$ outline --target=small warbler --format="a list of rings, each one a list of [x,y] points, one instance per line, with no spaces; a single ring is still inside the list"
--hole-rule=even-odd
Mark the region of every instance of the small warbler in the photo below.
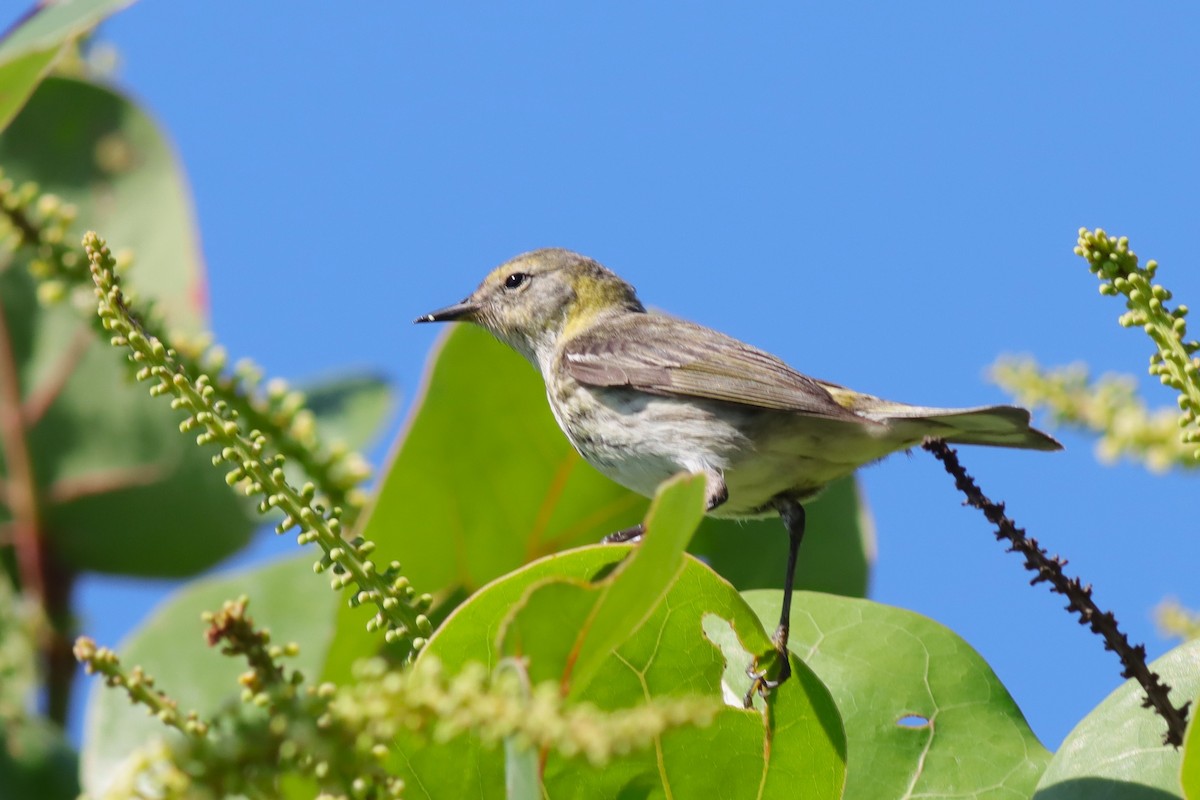
[[[1059,442],[1030,426],[1029,412],[1011,405],[956,409],[921,407],[888,401],[803,375],[772,355],[711,329],[644,308],[632,286],[595,261],[565,249],[542,249],[518,256],[492,271],[472,294],[460,302],[417,318],[417,323],[460,320],[478,324],[528,359],[542,373],[552,414],[576,450],[600,472],[633,491],[651,497],[661,482],[683,470],[705,475],[708,514],[738,519],[780,514],[790,536],[780,623],[773,638],[778,670],[760,669],[756,658],[747,669],[753,683],[744,700],[748,708],[756,691],[764,696],[791,674],[787,651],[792,586],[805,520],[803,505],[834,480],[896,451],[907,449],[931,437],[951,442],[1043,450],[1061,450]],[[609,536],[607,541],[626,541],[641,534],[640,526]]]

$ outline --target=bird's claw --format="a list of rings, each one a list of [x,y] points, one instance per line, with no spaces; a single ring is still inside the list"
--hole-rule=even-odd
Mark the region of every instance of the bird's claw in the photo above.
[[[774,679],[767,678],[768,668],[756,669],[757,659],[753,660],[746,668],[746,674],[751,680],[751,684],[743,700],[744,708],[748,709],[752,708],[754,695],[757,694],[765,699],[772,691],[787,680],[792,674],[790,662],[786,651],[776,651],[780,666],[778,677]]]

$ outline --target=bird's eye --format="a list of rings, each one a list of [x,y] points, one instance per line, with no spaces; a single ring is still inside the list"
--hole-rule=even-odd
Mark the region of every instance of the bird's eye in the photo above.
[[[504,282],[505,288],[509,290],[515,290],[524,284],[530,276],[526,273],[519,272],[508,275]]]

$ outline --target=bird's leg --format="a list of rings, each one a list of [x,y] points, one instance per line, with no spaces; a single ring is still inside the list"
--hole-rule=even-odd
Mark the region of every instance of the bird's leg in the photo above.
[[[709,470],[706,474],[706,513],[711,512],[727,500],[728,496],[728,490],[721,473]],[[631,527],[617,531],[604,537],[601,542],[605,544],[637,542],[645,533],[644,524],[639,523]]]
[[[797,557],[805,529],[805,513],[801,504],[790,498],[777,498],[774,503],[787,529],[789,537],[789,547],[780,620],[772,640],[780,660],[779,676],[774,680],[767,679],[767,669],[757,670],[755,660],[747,667],[747,674],[753,681],[744,699],[744,707],[750,709],[755,692],[764,696],[790,677],[791,669],[788,651],[788,642],[790,626],[790,612]]]

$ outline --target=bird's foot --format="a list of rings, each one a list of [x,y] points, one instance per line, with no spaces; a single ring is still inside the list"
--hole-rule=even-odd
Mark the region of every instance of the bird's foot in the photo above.
[[[636,525],[613,533],[606,536],[602,539],[602,543],[607,544],[636,542],[641,540],[645,532],[644,526],[640,523]]]
[[[753,659],[746,669],[746,674],[751,680],[751,684],[743,700],[744,708],[748,709],[752,708],[754,696],[757,694],[765,699],[776,688],[786,681],[793,674],[786,646],[781,649],[776,641],[776,650],[768,657],[769,663],[763,668],[758,668],[758,658]],[[776,663],[778,664],[777,675],[773,678],[768,677]]]

